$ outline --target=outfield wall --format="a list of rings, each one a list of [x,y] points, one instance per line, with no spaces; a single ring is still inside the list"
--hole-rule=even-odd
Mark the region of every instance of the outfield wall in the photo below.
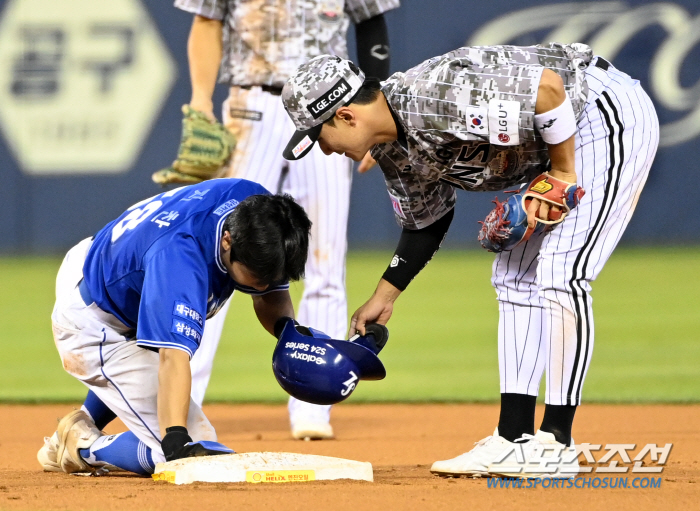
[[[188,101],[190,91],[185,48],[191,16],[159,0],[0,0],[0,253],[40,253],[61,251],[92,233],[131,204],[160,191],[150,180],[151,172],[169,164],[177,151],[180,127],[180,106]],[[662,127],[662,144],[635,216],[623,240],[628,243],[700,243],[700,222],[692,201],[700,157],[700,4],[695,0],[650,1],[642,0],[575,2],[544,0],[475,2],[468,0],[403,0],[402,8],[388,14],[394,70],[403,70],[425,59],[465,44],[531,44],[548,41],[585,42],[620,68],[640,79],[656,104]],[[364,176],[355,175],[349,233],[351,247],[392,246],[399,234],[381,176],[377,171]],[[489,211],[493,194],[460,193],[456,218],[448,238],[448,244],[474,246],[478,221]],[[215,93],[220,101],[226,92],[222,86]]]

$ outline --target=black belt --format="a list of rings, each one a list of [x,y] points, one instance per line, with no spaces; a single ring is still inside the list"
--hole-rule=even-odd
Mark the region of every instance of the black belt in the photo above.
[[[81,297],[86,305],[88,306],[94,303],[87,285],[84,279],[81,279],[78,285],[79,292]]]
[[[596,61],[595,66],[604,70],[607,71],[611,65],[608,61],[601,57],[598,57]]]
[[[241,86],[236,86],[242,89],[250,90],[253,87],[260,87],[264,91],[276,96],[280,96],[282,92],[282,87],[278,86],[266,85],[243,85]]]

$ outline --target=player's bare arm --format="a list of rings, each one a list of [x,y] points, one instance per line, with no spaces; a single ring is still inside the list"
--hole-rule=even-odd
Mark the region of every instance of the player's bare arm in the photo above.
[[[358,333],[365,335],[365,325],[368,323],[376,323],[386,325],[390,318],[393,312],[393,304],[402,292],[392,284],[382,278],[379,283],[375,291],[368,301],[355,311],[352,316],[349,332],[350,337]]]
[[[575,142],[573,135],[562,142],[555,144],[547,144],[551,165],[550,175],[565,182],[576,183],[577,179],[574,160]],[[561,77],[553,71],[545,69],[538,87],[538,94],[535,109],[535,115],[542,114],[561,108],[567,98]],[[549,219],[550,213],[550,204],[535,198],[530,203],[527,209],[528,217],[528,226],[532,228],[536,227],[536,217],[545,220]],[[560,211],[559,207],[553,206],[554,211]]]
[[[274,336],[274,326],[278,319],[285,317],[294,318],[295,316],[293,305],[289,292],[287,290],[283,290],[252,297],[254,309],[258,319],[264,328]]]
[[[177,426],[186,427],[189,409],[191,385],[190,358],[188,353],[179,349],[160,348],[159,353],[158,389],[157,410],[161,437],[166,436],[166,428]]]
[[[213,19],[209,19],[195,14],[188,41],[188,57],[192,90],[192,95],[190,103],[191,107],[206,114],[211,120],[215,120],[212,98],[217,79],[223,51],[222,44],[222,21]]]

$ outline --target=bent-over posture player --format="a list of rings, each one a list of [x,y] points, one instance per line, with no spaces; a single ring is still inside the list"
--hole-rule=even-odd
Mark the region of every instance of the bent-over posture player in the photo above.
[[[307,256],[310,222],[304,210],[287,195],[271,195],[260,184],[238,179],[218,179],[166,192],[134,205],[92,237],[79,243],[68,252],[57,274],[56,302],[52,315],[54,339],[65,370],[89,388],[88,396],[82,408],[66,415],[37,455],[45,471],[85,472],[120,469],[142,474],[152,473],[157,462],[200,454],[233,452],[216,443],[216,432],[198,404],[191,399],[190,358],[199,350],[206,321],[219,311],[235,290],[251,294],[255,311],[264,329],[273,334],[275,322],[282,317],[295,317],[287,282],[302,278]],[[100,431],[118,415],[130,431],[105,437]]]
[[[219,70],[219,80],[230,85],[229,95],[222,108],[223,123],[238,140],[225,176],[243,178],[258,182],[273,192],[283,191],[292,195],[306,210],[313,224],[303,294],[298,313],[300,322],[313,325],[336,339],[344,338],[347,330],[347,305],[345,279],[346,236],[352,173],[351,161],[340,155],[327,158],[317,149],[304,162],[286,162],[280,154],[294,130],[285,113],[280,98],[282,86],[297,67],[313,57],[326,53],[347,57],[346,33],[351,20],[355,24],[358,60],[368,73],[383,79],[389,76],[389,43],[384,13],[399,6],[399,0],[175,0],[175,6],[195,15],[187,44],[192,88],[190,107],[214,119],[212,97]],[[334,437],[329,420],[330,407],[307,404],[290,397],[289,406],[292,437],[319,439]],[[193,398],[201,405],[210,376],[214,357],[226,314],[226,309],[205,328],[206,343],[193,359]]]
[[[497,253],[492,280],[499,303],[498,345],[502,410],[496,431],[462,456],[433,464],[432,472],[444,475],[474,475],[497,474],[530,477],[569,477],[579,469],[570,432],[593,349],[592,283],[617,244],[631,217],[653,161],[659,138],[658,120],[653,105],[639,83],[581,44],[544,46],[465,47],[428,60],[406,72],[393,74],[384,84],[368,78],[350,62],[331,56],[318,57],[300,68],[284,87],[283,102],[298,129],[284,154],[288,159],[302,158],[316,141],[326,154],[343,153],[359,162],[369,150],[382,169],[397,219],[403,230],[396,252],[371,298],[354,313],[350,329],[363,332],[367,322],[387,323],[396,300],[439,247],[452,220],[457,188],[468,191],[500,190],[521,184],[528,200],[509,203],[510,213],[500,204],[486,220],[481,242]],[[537,432],[533,431],[536,397],[545,367],[547,372],[544,420]],[[516,236],[517,207],[527,219],[513,249],[503,251],[509,236]],[[533,461],[547,450],[569,466],[543,465]],[[507,454],[508,468],[499,459]],[[514,224],[503,221],[507,212]]]

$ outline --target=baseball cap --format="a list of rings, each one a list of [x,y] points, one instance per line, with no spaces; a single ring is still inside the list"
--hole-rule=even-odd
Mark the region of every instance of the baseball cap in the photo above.
[[[312,59],[298,68],[285,84],[282,91],[282,98],[285,109],[295,125],[296,130],[283,152],[284,159],[297,161],[309,152],[319,137],[323,123],[332,117],[338,108],[349,103],[361,88],[365,78],[364,73],[350,61],[336,56],[322,55]]]

